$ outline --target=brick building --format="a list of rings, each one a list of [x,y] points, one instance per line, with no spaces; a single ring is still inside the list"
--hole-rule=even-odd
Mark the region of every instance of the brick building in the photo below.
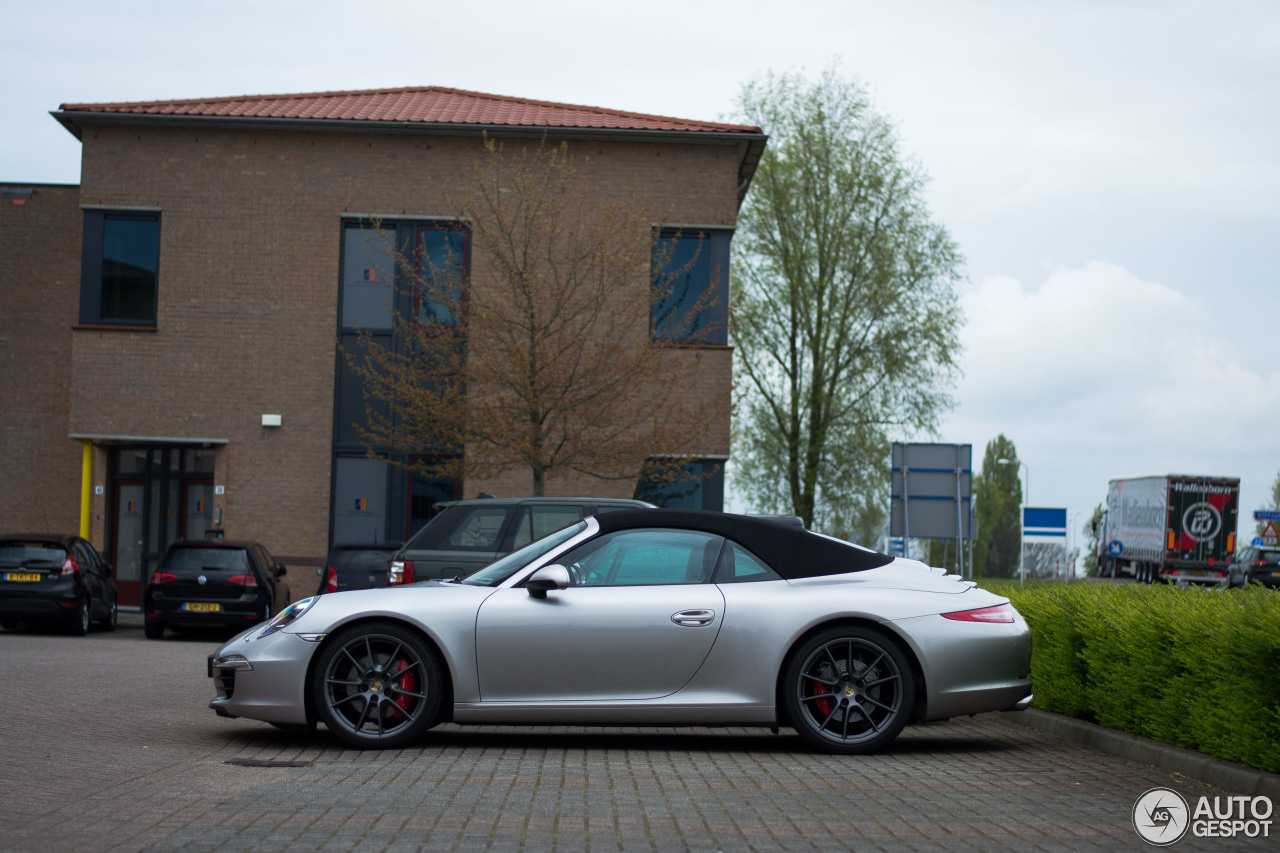
[[[137,602],[139,583],[169,541],[218,527],[230,537],[260,540],[287,564],[316,564],[335,539],[401,539],[422,523],[434,501],[486,491],[506,495],[528,493],[529,474],[516,470],[489,480],[421,481],[399,468],[369,459],[350,425],[363,409],[362,395],[335,350],[357,318],[376,327],[391,290],[371,292],[358,259],[373,224],[422,244],[467,240],[468,226],[447,206],[482,150],[483,138],[548,140],[591,151],[594,176],[613,194],[671,212],[656,228],[697,229],[709,250],[698,285],[728,304],[728,239],[766,138],[755,128],[430,88],[114,104],[65,104],[52,115],[83,142],[81,186],[4,183],[0,231],[0,528],[84,530],[117,568],[123,605]],[[696,448],[683,448],[710,470],[729,456],[731,353],[721,333],[698,342],[688,387],[715,405]],[[548,494],[633,495],[637,484],[565,479],[548,481]],[[722,474],[673,499],[687,506],[721,508]],[[484,268],[484,258],[470,257],[472,276]]]

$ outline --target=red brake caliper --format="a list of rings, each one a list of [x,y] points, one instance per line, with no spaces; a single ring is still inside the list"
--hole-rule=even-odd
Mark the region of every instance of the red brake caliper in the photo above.
[[[830,714],[834,706],[832,699],[820,699],[814,702],[819,712],[824,719]],[[817,696],[830,695],[831,691],[827,685],[818,682],[814,682],[812,695]]]
[[[406,659],[402,658],[397,663],[397,668],[406,670],[396,681],[397,687],[403,691],[413,691],[415,687],[415,680],[411,671],[407,671],[409,663]],[[403,695],[397,695],[393,702],[403,711],[407,711],[410,701],[410,697]]]

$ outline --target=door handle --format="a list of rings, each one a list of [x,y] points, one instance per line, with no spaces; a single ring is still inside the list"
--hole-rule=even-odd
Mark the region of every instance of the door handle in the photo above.
[[[701,609],[692,609],[678,612],[672,615],[671,621],[678,625],[692,627],[705,626],[710,624],[714,621],[715,613],[713,610]]]

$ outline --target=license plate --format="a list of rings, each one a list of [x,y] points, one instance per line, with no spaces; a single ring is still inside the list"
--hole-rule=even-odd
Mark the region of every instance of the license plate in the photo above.
[[[32,582],[38,582],[42,579],[42,575],[38,573],[10,572],[4,572],[4,580],[9,581]]]
[[[218,612],[222,609],[220,603],[204,602],[186,602],[183,606],[183,611],[194,612]]]
[[[1272,577],[1276,578],[1280,578],[1280,571],[1273,571],[1271,575]]]

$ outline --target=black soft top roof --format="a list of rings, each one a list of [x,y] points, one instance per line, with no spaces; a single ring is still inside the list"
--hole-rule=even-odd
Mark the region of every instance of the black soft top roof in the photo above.
[[[704,531],[717,534],[738,543],[766,562],[783,578],[794,579],[863,571],[883,566],[893,561],[893,557],[814,534],[803,529],[799,524],[778,518],[761,518],[720,512],[664,509],[660,510],[620,510],[597,516],[601,531],[606,533],[626,529],[661,527]]]

